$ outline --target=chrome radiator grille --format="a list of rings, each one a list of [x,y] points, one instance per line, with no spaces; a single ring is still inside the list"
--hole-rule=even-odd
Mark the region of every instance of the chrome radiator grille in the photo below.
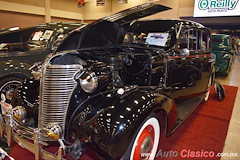
[[[64,133],[65,123],[65,121],[70,97],[73,90],[76,84],[76,82],[74,79],[74,74],[81,69],[81,65],[51,65],[49,64],[44,67],[43,74],[43,78],[41,79],[40,90],[40,100],[38,127],[42,128],[46,127],[48,123],[55,122],[57,122],[62,128]]]

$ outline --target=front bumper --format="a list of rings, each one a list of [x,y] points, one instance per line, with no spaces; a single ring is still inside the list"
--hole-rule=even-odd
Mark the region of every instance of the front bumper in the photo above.
[[[8,115],[0,115],[0,136],[5,136],[7,140],[7,144],[11,147],[12,147],[14,141],[18,143],[22,148],[25,148],[34,154],[35,158],[35,160],[43,159],[50,160],[60,160],[63,158],[65,151],[64,153],[65,146],[61,142],[58,149],[58,154],[56,155],[44,150],[44,147],[50,145],[42,140],[41,141],[40,129],[38,128],[24,127],[17,123],[14,119],[11,113],[6,114]],[[1,102],[1,107],[4,108],[8,105],[7,108],[10,105],[4,102]],[[60,139],[58,140],[62,142]]]

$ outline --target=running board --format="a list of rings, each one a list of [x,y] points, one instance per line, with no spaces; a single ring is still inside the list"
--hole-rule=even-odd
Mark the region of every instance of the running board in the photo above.
[[[205,95],[201,96],[191,99],[181,102],[176,102],[176,104],[178,112],[178,116],[177,121],[171,132],[168,134],[166,135],[168,136],[175,132],[175,131],[182,123],[195,109],[202,101],[204,97],[204,96]]]
[[[195,109],[201,102],[203,98],[203,96],[200,96],[198,97],[184,101],[185,102],[180,102],[176,103],[177,108],[178,112],[178,121],[184,121]]]

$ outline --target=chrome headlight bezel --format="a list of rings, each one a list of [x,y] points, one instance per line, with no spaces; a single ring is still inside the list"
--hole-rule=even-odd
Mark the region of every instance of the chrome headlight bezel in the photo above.
[[[52,122],[51,123],[47,123],[49,124],[44,128],[41,130],[42,134],[45,138],[48,138],[50,140],[55,140],[53,141],[57,140],[62,137],[63,133],[62,128],[58,123]]]
[[[98,85],[98,78],[95,72],[89,71],[82,71],[81,74],[80,73],[78,80],[79,78],[80,85],[83,90],[88,93],[92,93],[97,89]]]
[[[27,112],[25,108],[22,106],[17,106],[13,108],[13,117],[20,122],[21,122],[26,119]]]

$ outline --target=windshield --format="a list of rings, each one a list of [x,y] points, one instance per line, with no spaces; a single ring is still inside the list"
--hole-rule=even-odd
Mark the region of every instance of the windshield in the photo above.
[[[222,37],[214,37],[213,35],[212,39],[212,43],[215,44],[222,44],[223,42],[223,41]]]
[[[229,36],[217,36],[213,35],[212,38],[213,47],[221,47],[219,48],[227,47],[231,47],[232,43],[231,45],[231,40]]]

